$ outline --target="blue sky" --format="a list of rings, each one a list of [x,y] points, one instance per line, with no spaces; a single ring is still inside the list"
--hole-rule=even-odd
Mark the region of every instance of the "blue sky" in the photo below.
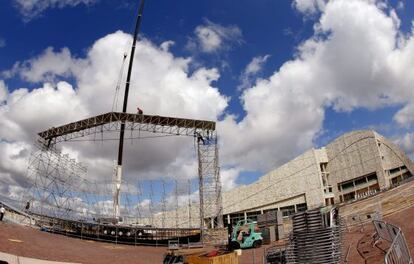
[[[414,7],[413,1],[353,0],[348,1],[300,0],[288,1],[260,0],[256,1],[204,0],[161,1],[147,0],[140,34],[146,41],[138,46],[131,107],[138,104],[148,113],[218,120],[220,129],[223,176],[227,188],[252,182],[265,173],[313,147],[320,147],[346,132],[359,129],[374,129],[398,143],[410,154],[414,153],[413,133],[414,95],[410,84],[414,75],[413,39],[412,34]],[[4,155],[13,157],[18,153],[29,152],[33,136],[40,129],[103,112],[109,109],[113,94],[113,84],[119,71],[122,51],[129,51],[128,35],[133,29],[138,1],[83,0],[39,1],[8,0],[3,2],[0,11],[0,115],[4,121],[0,136]],[[130,170],[137,174],[151,174],[154,179],[166,174],[165,167],[171,166],[191,178],[186,168],[194,168],[194,163],[184,149],[178,152],[177,157],[163,154],[161,149],[129,150],[132,157],[147,155],[154,157],[154,164],[130,165]],[[112,155],[101,155],[102,150],[93,151],[86,147],[79,150],[68,148],[78,159],[84,159],[99,172],[102,167],[110,168]],[[6,182],[16,185],[23,178],[24,168],[16,169],[0,164],[0,170]],[[17,166],[24,165],[23,155]]]

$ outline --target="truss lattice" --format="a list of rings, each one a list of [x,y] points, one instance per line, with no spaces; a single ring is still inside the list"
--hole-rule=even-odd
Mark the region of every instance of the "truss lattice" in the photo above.
[[[65,141],[69,141],[77,138],[108,131],[116,131],[120,130],[121,123],[125,123],[125,130],[133,130],[164,134],[192,136],[198,134],[207,138],[215,131],[215,122],[209,121],[188,119],[168,117],[125,113],[110,112],[108,113],[92,117],[57,127],[51,128],[38,134],[42,139],[46,140],[48,145]]]
[[[209,139],[205,139],[199,138],[198,143],[199,180],[200,200],[200,214],[201,226],[210,226],[211,228],[218,227],[223,227],[222,209],[221,190],[220,177],[218,163],[218,154],[217,137],[213,137]],[[207,220],[207,223],[203,222]]]

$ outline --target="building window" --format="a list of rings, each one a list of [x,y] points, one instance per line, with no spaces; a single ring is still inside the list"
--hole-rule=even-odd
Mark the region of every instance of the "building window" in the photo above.
[[[256,211],[254,212],[248,212],[247,215],[247,219],[249,219],[253,221],[257,221],[257,216],[261,214],[261,212],[260,211]]]
[[[306,211],[307,209],[307,204],[305,203],[301,203],[303,204],[298,204],[296,205],[297,211],[298,212]]]
[[[362,176],[349,181],[343,182],[338,184],[338,188],[341,192],[342,191],[353,188],[358,186],[363,185],[373,180],[377,180],[377,176],[376,173],[372,173],[372,174]]]
[[[320,168],[321,172],[326,172],[327,164],[328,163],[320,163]]]
[[[370,181],[377,180],[377,176],[376,173],[372,174],[367,176],[368,181]]]
[[[280,210],[282,211],[282,215],[285,216],[289,216],[295,213],[295,206],[292,205],[292,206],[281,207]]]
[[[344,201],[348,201],[356,199],[355,198],[355,193],[353,192],[346,194],[343,195],[344,199]]]
[[[351,180],[351,182],[341,184],[341,190],[345,190],[351,188],[355,187],[354,186],[354,184]]]
[[[355,186],[367,183],[367,180],[365,176],[364,178],[362,178],[355,180]]]
[[[244,213],[233,213],[235,214],[230,214],[231,223],[233,226],[237,224],[238,221],[246,219],[244,217]]]

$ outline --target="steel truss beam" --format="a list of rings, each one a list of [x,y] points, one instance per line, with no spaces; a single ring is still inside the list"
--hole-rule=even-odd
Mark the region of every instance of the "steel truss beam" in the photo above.
[[[108,113],[92,117],[57,127],[51,128],[38,134],[42,139],[46,140],[49,145],[82,137],[102,132],[120,130],[121,123],[125,123],[125,129],[131,130],[135,130],[166,134],[191,136],[198,135],[207,138],[215,136],[215,122],[211,121],[178,118],[158,116],[138,114],[110,112]]]

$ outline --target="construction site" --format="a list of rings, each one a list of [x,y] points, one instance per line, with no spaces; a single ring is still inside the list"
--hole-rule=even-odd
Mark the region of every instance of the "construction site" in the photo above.
[[[38,132],[34,150],[28,162],[24,194],[20,198],[0,196],[0,202],[5,211],[3,220],[0,224],[0,263],[127,263],[248,264],[317,263],[412,264],[414,251],[414,226],[411,219],[414,215],[414,163],[400,147],[374,130],[359,130],[345,133],[321,148],[312,148],[288,162],[268,172],[253,183],[239,186],[223,192],[220,171],[219,131],[214,121],[155,115],[149,115],[139,108],[136,113],[127,113],[129,87],[134,55],[143,15],[144,1],[141,0],[135,27],[133,44],[131,48],[122,111],[108,112],[63,124],[59,123]],[[154,142],[168,137],[194,147],[192,157],[197,163],[196,178],[169,177],[154,179],[126,177],[124,146],[140,148],[140,144],[145,138]],[[118,141],[117,157],[112,171],[98,181],[88,177],[88,167],[65,151],[65,146],[88,143],[87,147],[113,140]]]

